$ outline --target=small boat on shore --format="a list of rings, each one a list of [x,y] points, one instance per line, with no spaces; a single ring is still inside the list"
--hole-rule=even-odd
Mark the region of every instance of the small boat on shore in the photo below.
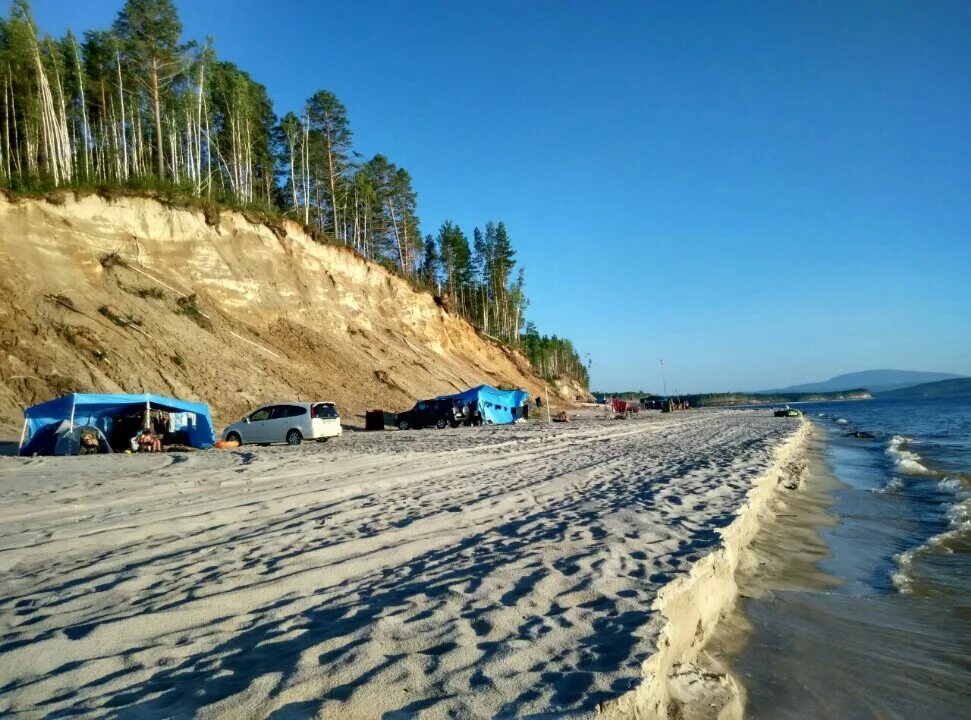
[[[787,405],[785,408],[774,410],[774,417],[801,417],[803,413],[799,410],[790,408]]]

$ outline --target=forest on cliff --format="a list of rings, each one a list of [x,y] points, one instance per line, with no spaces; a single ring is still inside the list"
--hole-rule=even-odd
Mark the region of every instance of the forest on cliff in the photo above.
[[[219,59],[212,40],[187,40],[173,0],[126,0],[111,27],[55,38],[39,33],[26,0],[14,0],[7,19],[0,19],[0,124],[0,187],[16,194],[40,194],[59,187],[102,192],[122,190],[178,197],[197,204],[253,210],[302,222],[320,241],[344,245],[434,293],[484,333],[523,350],[540,373],[548,377],[567,375],[588,386],[588,367],[568,339],[540,334],[526,319],[525,275],[504,222],[485,221],[468,233],[448,220],[434,233],[423,234],[411,174],[381,153],[366,158],[356,151],[346,107],[327,89],[312,90],[303,106],[277,113],[266,88],[234,63]]]

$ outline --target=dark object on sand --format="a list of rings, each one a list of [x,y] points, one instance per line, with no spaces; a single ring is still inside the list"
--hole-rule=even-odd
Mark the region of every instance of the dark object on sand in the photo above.
[[[860,439],[875,439],[876,435],[870,432],[866,431],[855,431],[844,434],[845,437],[854,437]]]
[[[802,413],[798,409],[784,408],[783,409],[775,410],[774,413],[774,417],[801,417]]]
[[[385,414],[383,410],[372,410],[365,413],[365,431],[380,431],[385,429]]]

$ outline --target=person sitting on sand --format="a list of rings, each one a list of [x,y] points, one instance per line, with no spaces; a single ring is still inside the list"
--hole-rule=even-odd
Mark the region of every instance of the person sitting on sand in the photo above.
[[[133,450],[140,452],[161,452],[162,448],[161,439],[149,429],[142,429],[132,439],[131,444]]]
[[[99,441],[96,435],[89,431],[84,431],[80,433],[79,444],[79,454],[82,455],[97,454],[99,451]]]

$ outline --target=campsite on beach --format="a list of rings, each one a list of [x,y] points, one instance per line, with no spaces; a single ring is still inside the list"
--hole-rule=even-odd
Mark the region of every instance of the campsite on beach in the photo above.
[[[216,448],[227,449],[253,443],[265,445],[282,442],[297,446],[304,441],[322,441],[342,435],[341,415],[333,402],[292,402],[263,405],[222,431],[222,439],[217,441],[210,410],[207,404],[147,394],[72,394],[27,408],[17,453],[24,456],[49,455],[85,455],[140,452],[186,451]],[[521,390],[498,390],[483,384],[459,393],[416,402],[413,409],[397,413],[375,410],[367,412],[365,430],[383,430],[388,423],[399,430],[509,424],[525,421],[529,413],[528,393]],[[542,399],[537,399],[537,408],[542,407]]]

